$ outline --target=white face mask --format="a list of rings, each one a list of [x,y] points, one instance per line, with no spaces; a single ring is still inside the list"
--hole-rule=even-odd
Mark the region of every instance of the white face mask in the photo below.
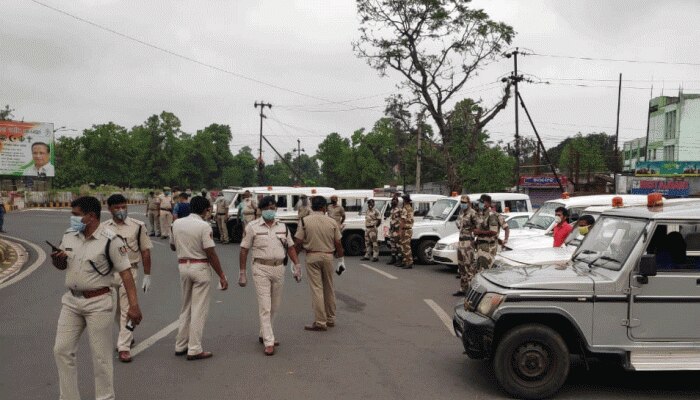
[[[562,218],[558,216],[555,217],[555,222],[556,224],[560,224],[562,222]]]

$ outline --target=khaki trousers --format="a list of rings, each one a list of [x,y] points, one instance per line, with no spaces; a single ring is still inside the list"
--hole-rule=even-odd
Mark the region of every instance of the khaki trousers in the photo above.
[[[171,211],[167,210],[161,210],[159,215],[160,220],[161,236],[167,236],[171,235],[171,225],[173,221],[173,215]]]
[[[221,242],[228,242],[229,238],[227,226],[227,215],[225,214],[217,214],[216,216],[216,220],[217,226],[219,230],[220,238]]]
[[[114,302],[115,314],[115,319],[119,327],[119,331],[117,343],[117,348],[119,352],[124,351],[130,351],[133,338],[133,332],[127,329],[126,330],[127,314],[129,307],[128,297],[120,275],[115,272],[114,285],[116,289],[113,293],[116,299]],[[129,268],[132,275],[136,286],[138,289],[138,271],[136,267]]]
[[[281,303],[283,288],[285,269],[286,265],[276,266],[268,266],[257,263],[253,263],[253,271],[252,275],[256,290],[259,309],[260,328],[260,332],[259,336],[263,338],[264,346],[273,346],[275,341],[272,325],[275,315]]]
[[[155,234],[155,236],[161,236],[161,228],[160,221],[159,210],[149,210],[147,213],[148,217],[149,229],[149,234]]]
[[[306,262],[307,279],[311,290],[312,307],[315,315],[315,324],[325,327],[328,322],[335,323],[336,311],[336,306],[333,282],[333,255],[322,253],[307,253]]]
[[[62,296],[62,306],[57,327],[54,349],[54,354],[59,376],[60,400],[80,400],[76,359],[76,354],[79,340],[86,327],[92,356],[95,384],[95,396],[97,400],[115,399],[113,384],[112,336],[113,322],[113,299],[111,295],[107,294],[88,299],[76,297],[69,292]]]
[[[189,355],[195,355],[202,352],[202,338],[204,328],[208,314],[210,298],[210,290],[211,272],[209,263],[188,263],[179,263],[182,304],[179,320],[179,325],[175,348],[176,352],[187,350]]]

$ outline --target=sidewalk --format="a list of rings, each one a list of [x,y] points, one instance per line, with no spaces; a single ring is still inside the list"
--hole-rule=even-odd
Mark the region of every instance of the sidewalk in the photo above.
[[[19,272],[28,259],[28,254],[24,248],[24,247],[17,243],[9,240],[0,239],[0,284],[8,280]]]

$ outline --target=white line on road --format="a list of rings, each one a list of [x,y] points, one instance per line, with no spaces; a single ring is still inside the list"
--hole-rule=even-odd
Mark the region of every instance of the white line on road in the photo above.
[[[131,355],[135,356],[154,344],[161,339],[165,337],[178,328],[178,321],[176,320],[159,331],[147,339],[141,342],[137,345],[131,350]]]
[[[395,276],[381,270],[365,264],[359,264],[364,267],[388,278],[389,279],[397,279],[399,278]]]
[[[46,259],[46,254],[40,247],[33,243],[26,240],[20,239],[12,236],[4,235],[0,235],[0,237],[4,237],[13,240],[23,243],[33,248],[37,253],[37,259],[33,264],[10,280],[0,284],[0,289],[7,287],[23,279],[43,264]]]
[[[452,323],[452,319],[449,316],[436,302],[431,299],[424,299],[424,301],[437,315],[441,320],[446,327],[450,335],[454,335],[454,331]]]

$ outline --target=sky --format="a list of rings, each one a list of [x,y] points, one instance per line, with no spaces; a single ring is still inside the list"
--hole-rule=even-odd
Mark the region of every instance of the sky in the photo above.
[[[354,54],[351,43],[359,37],[355,2],[347,0],[211,0],[204,2],[177,0],[126,1],[108,0],[1,0],[0,11],[0,104],[15,108],[15,119],[54,123],[55,127],[67,127],[56,135],[75,136],[95,124],[111,122],[130,128],[144,122],[149,116],[168,110],[180,118],[184,132],[193,133],[213,123],[226,124],[233,130],[232,152],[246,145],[257,151],[260,119],[254,102],[272,103],[272,110],[265,109],[264,134],[282,154],[297,148],[297,138],[307,153],[313,155],[322,139],[332,131],[348,137],[359,128],[370,129],[383,114],[385,97],[397,92],[398,76],[382,77]],[[512,44],[533,55],[519,57],[519,71],[537,83],[522,83],[520,91],[547,148],[578,132],[615,132],[618,74],[623,73],[619,143],[646,135],[647,104],[652,95],[677,95],[681,86],[686,93],[700,93],[700,54],[698,50],[700,2],[693,0],[642,1],[634,0],[597,0],[575,1],[547,0],[474,0],[471,6],[485,9],[493,19],[512,25],[517,33]],[[470,97],[481,100],[486,108],[497,100],[503,85],[494,83],[513,69],[512,59],[503,58],[484,67],[464,88],[457,99]],[[493,141],[511,142],[515,131],[513,102],[487,126]],[[521,111],[521,135],[535,138],[525,116]],[[263,144],[265,162],[273,160],[274,152]]]

